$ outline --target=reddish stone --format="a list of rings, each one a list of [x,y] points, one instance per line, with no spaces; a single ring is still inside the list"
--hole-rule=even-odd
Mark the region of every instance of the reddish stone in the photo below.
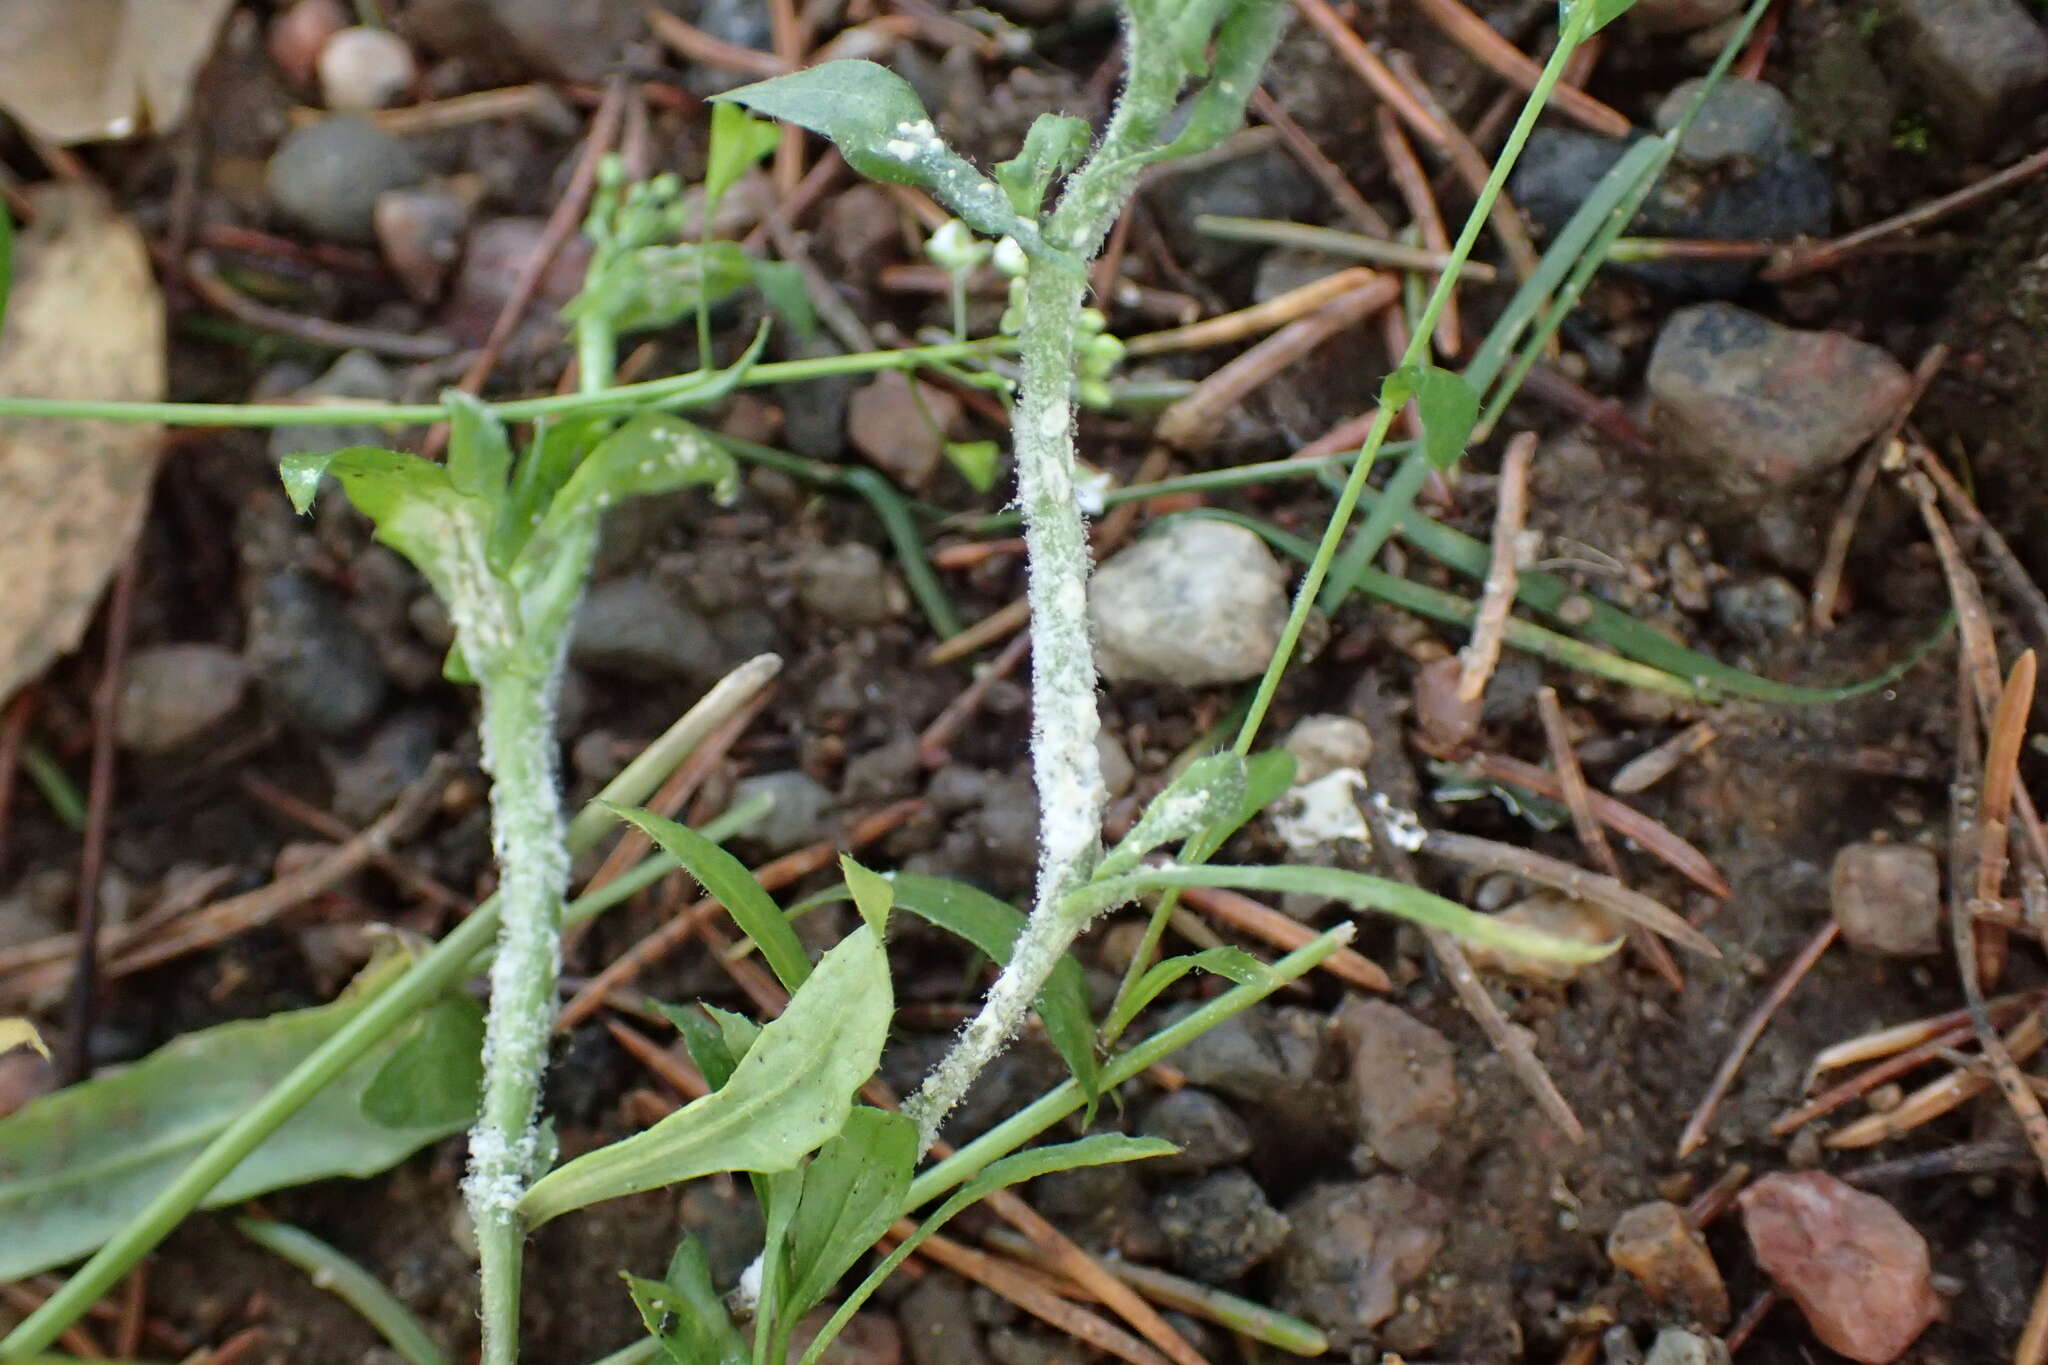
[[[1884,1199],[1858,1190],[1821,1171],[1770,1175],[1742,1192],[1738,1200],[1746,1230],[1761,1265],[1787,1296],[1799,1305],[1818,1339],[1831,1349],[1866,1365],[1884,1365],[1898,1358],[1940,1312],[1941,1304],[1931,1287],[1929,1252],[1924,1238]]]

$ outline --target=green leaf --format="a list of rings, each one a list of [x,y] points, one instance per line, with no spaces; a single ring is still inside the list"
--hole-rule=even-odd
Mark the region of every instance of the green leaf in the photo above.
[[[1208,836],[1218,848],[1248,822],[1263,811],[1292,787],[1297,767],[1294,753],[1282,747],[1253,754],[1246,761],[1245,780],[1241,797],[1236,806],[1221,816]]]
[[[713,105],[702,214],[704,224],[709,224],[723,195],[755,164],[774,150],[781,136],[780,129],[772,124],[751,118],[739,105],[721,102]]]
[[[645,810],[616,808],[621,818],[637,827],[680,863],[727,911],[742,931],[752,938],[786,990],[795,991],[810,974],[811,968],[803,947],[780,908],[736,857],[688,827]]]
[[[903,1114],[862,1106],[854,1108],[840,1134],[821,1148],[808,1167],[789,1243],[791,1275],[782,1306],[789,1318],[798,1318],[828,1295],[842,1275],[877,1241],[901,1213],[917,1157],[917,1125]]]
[[[515,462],[508,497],[492,533],[489,549],[490,564],[496,573],[507,574],[541,521],[548,506],[591,449],[606,437],[618,422],[615,413],[583,412],[555,418],[543,418],[535,422],[531,444]]]
[[[644,1132],[571,1161],[542,1177],[524,1196],[518,1209],[530,1228],[589,1204],[721,1171],[775,1172],[788,1170],[840,1131],[851,1108],[853,1091],[874,1075],[894,1007],[887,955],[878,936],[864,925],[827,953],[780,1017],[767,1024],[721,1090],[696,1100]]]
[[[1590,5],[1593,17],[1584,32],[1585,37],[1598,32],[1633,6],[1637,0],[1559,0],[1560,20],[1561,25],[1569,22],[1574,12],[1584,6]]]
[[[888,879],[863,867],[849,855],[841,854],[839,862],[846,884],[862,918],[878,935],[885,932],[888,916],[894,902],[894,891]]]
[[[483,1073],[481,1055],[484,1037],[484,1015],[481,1006],[466,994],[453,993],[434,1003],[415,1024],[395,1053],[380,1068],[363,1094],[364,1115],[389,1128],[425,1126],[468,1126],[475,1118],[480,1100]]]
[[[1214,73],[1196,96],[1182,130],[1170,143],[1145,157],[1149,162],[1194,155],[1215,146],[1243,125],[1245,108],[1288,19],[1290,8],[1283,0],[1237,0],[1214,37]]]
[[[1429,927],[1443,929],[1471,942],[1539,958],[1563,962],[1594,962],[1605,958],[1619,947],[1619,940],[1599,946],[1573,942],[1476,913],[1456,903],[1404,883],[1339,869],[1301,866],[1261,867],[1209,865],[1149,868],[1117,881],[1086,886],[1075,895],[1101,898],[1110,903],[1147,891],[1172,887],[1203,886],[1278,893],[1300,893],[1345,902],[1361,909],[1377,909]]]
[[[494,499],[464,494],[455,488],[448,468],[411,455],[373,447],[350,447],[335,452],[290,454],[280,464],[280,475],[295,507],[303,513],[310,507],[324,474],[336,477],[352,503],[374,524],[376,538],[405,557],[427,578],[444,602],[483,607],[484,587],[489,582],[488,549],[497,507]],[[515,626],[499,602],[500,616],[479,615],[469,622],[464,643],[487,656],[510,645]],[[469,664],[489,668],[488,658],[470,657]]]
[[[800,341],[808,342],[817,336],[815,310],[801,270],[793,263],[750,258],[749,267],[754,285],[770,308],[787,323]]]
[[[446,464],[449,480],[458,492],[495,502],[505,497],[512,458],[504,427],[481,401],[459,389],[446,389],[441,400],[450,413],[449,443]]]
[[[747,1016],[706,1003],[700,1006],[718,1026],[721,1038],[729,1054],[737,1061],[745,1057],[759,1037],[762,1027]]]
[[[745,1365],[748,1355],[745,1341],[734,1326],[712,1283],[703,1249],[694,1236],[687,1236],[671,1260],[667,1282],[622,1275],[644,1324],[672,1365]]]
[[[738,467],[728,453],[691,424],[669,414],[641,411],[596,445],[581,461],[542,515],[540,523],[522,545],[512,572],[526,599],[554,604],[580,594],[587,557],[594,549],[596,531],[603,514],[625,498],[669,492],[692,484],[712,484],[715,496],[728,500],[738,490]],[[573,569],[574,581],[561,581]]]
[[[948,442],[943,447],[946,457],[977,493],[988,493],[997,481],[1001,448],[998,442],[991,440]]]
[[[720,1090],[728,1081],[737,1064],[737,1060],[718,1027],[701,1008],[678,1007],[657,1003],[654,1007],[676,1027],[690,1056],[712,1091]]]
[[[1156,1138],[1132,1138],[1117,1134],[1097,1134],[1072,1142],[1027,1150],[991,1163],[947,1200],[881,1262],[833,1314],[801,1358],[800,1365],[815,1365],[851,1317],[906,1258],[962,1210],[998,1191],[1045,1174],[1173,1154],[1180,1150],[1172,1144]]]
[[[330,1005],[217,1026],[178,1037],[138,1063],[33,1101],[0,1124],[0,1282],[18,1279],[85,1256],[123,1228],[221,1132],[363,1009],[370,995],[393,979],[401,963],[370,967],[357,990]],[[394,1037],[344,1071],[240,1164],[203,1202],[209,1207],[230,1205],[272,1190],[342,1175],[364,1177],[381,1173],[426,1144],[463,1128],[462,1120],[393,1128],[364,1114],[364,1093],[402,1042]]]
[[[237,1231],[308,1274],[316,1288],[330,1292],[358,1313],[383,1336],[397,1356],[409,1365],[447,1365],[448,1357],[430,1337],[408,1307],[369,1272],[334,1247],[295,1226],[266,1219],[242,1217],[235,1220]]]
[[[889,879],[896,907],[964,939],[996,963],[1007,964],[1026,917],[1013,907],[979,889],[957,881],[896,872]],[[1034,1006],[1045,1026],[1048,1037],[1079,1083],[1093,1093],[1098,1069],[1085,980],[1078,961],[1064,954],[1048,977]],[[851,894],[843,886],[819,894],[812,902],[845,898]]]
[[[1192,971],[1203,970],[1226,977],[1239,984],[1248,984],[1263,978],[1264,965],[1245,951],[1232,947],[1220,947],[1158,961],[1145,972],[1103,1026],[1105,1036],[1118,1037],[1145,1007],[1168,987]]]
[[[1479,396],[1462,376],[1433,365],[1399,367],[1383,380],[1380,396],[1381,405],[1398,410],[1414,397],[1418,401],[1423,429],[1423,447],[1429,461],[1439,470],[1451,468],[1462,454],[1478,417]]]
[[[668,327],[702,305],[709,306],[727,299],[754,280],[754,263],[736,242],[718,240],[705,243],[662,243],[619,252],[594,273],[581,292],[560,310],[567,320],[602,319],[619,335]]]
[[[1002,190],[941,140],[913,87],[894,72],[866,60],[834,60],[734,90],[717,97],[811,130],[831,140],[854,170],[873,180],[928,188],[970,226],[990,237],[1014,236],[1029,249],[1039,242],[1035,227],[1017,214]]]
[[[1044,112],[1030,125],[1018,156],[995,165],[994,176],[1018,214],[1031,219],[1037,216],[1052,180],[1076,168],[1086,154],[1091,138],[1091,129],[1084,119]]]
[[[1247,766],[1242,756],[1230,751],[1195,759],[1152,800],[1128,834],[1103,858],[1092,878],[1097,881],[1121,876],[1133,870],[1146,855],[1166,843],[1190,838],[1232,814],[1244,800]]]
[[[764,1217],[764,1236],[758,1297],[754,1309],[756,1344],[766,1335],[770,1349],[764,1360],[787,1358],[787,1339],[798,1315],[785,1311],[789,1268],[789,1236],[807,1184],[807,1165],[800,1163],[786,1170],[755,1174],[752,1178]]]

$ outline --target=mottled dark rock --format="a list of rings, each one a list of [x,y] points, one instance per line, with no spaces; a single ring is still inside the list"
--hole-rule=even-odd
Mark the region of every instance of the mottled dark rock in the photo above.
[[[1258,1184],[1238,1168],[1229,1168],[1169,1186],[1153,1197],[1152,1212],[1174,1264],[1187,1276],[1209,1283],[1223,1283],[1238,1279],[1274,1253],[1289,1234],[1290,1223],[1270,1205]]]
[[[1147,1163],[1147,1170],[1159,1172],[1201,1172],[1241,1160],[1252,1151],[1252,1137],[1243,1120],[1217,1096],[1199,1088],[1185,1087],[1162,1096],[1146,1108],[1138,1121],[1138,1133],[1172,1142],[1181,1149],[1177,1155],[1156,1158]]]
[[[1760,499],[1801,484],[1840,465],[1892,415],[1910,387],[1910,377],[1886,351],[1838,333],[1794,330],[1729,304],[1708,303],[1677,310],[1666,323],[1652,353],[1646,381],[1656,405],[1655,428],[1662,450],[1703,467],[1723,491],[1737,498]]]
[[[245,655],[262,692],[282,719],[326,736],[338,737],[352,733],[378,713],[387,690],[374,643],[351,621],[338,596],[321,581],[289,569],[263,580],[252,606]]]
[[[1381,1175],[1369,1181],[1314,1185],[1285,1208],[1293,1230],[1277,1261],[1275,1306],[1318,1323],[1342,1345],[1365,1339],[1398,1308],[1401,1289],[1422,1275],[1443,1245],[1445,1212],[1438,1200],[1407,1180]]]
[[[2038,17],[2016,0],[1882,0],[1880,8],[1890,31],[1882,35],[1898,52],[1900,63],[1945,134],[1966,154],[1982,151],[2008,135],[2048,101],[2048,37]]]

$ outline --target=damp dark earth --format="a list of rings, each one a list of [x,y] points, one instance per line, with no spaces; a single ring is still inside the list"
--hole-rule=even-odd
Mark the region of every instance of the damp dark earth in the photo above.
[[[2048,828],[2029,792],[2048,770],[2032,716],[2048,601],[2048,7],[2031,0],[1282,0],[10,0],[0,29],[0,1161],[0,1361],[973,1365],[1374,1363],[1596,1365],[2047,1362]],[[1013,1042],[968,1065],[979,1022],[1033,964]]]

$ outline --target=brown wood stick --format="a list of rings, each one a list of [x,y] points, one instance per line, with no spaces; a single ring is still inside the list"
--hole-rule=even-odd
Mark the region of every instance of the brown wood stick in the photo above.
[[[1537,693],[1538,711],[1556,771],[1581,844],[1596,869],[1618,881],[1625,881],[1622,866],[1591,807],[1591,793],[1572,746],[1562,707],[1555,689],[1546,685]],[[1682,992],[1685,984],[1683,974],[1660,939],[1639,925],[1628,925],[1629,944],[1674,991]]]
[[[1749,1053],[1779,1007],[1838,936],[1840,926],[1831,916],[1793,959],[1743,1025],[1711,1081],[1707,1091],[1682,1132],[1675,1152],[1681,1161],[1703,1144],[1708,1126]]]
[[[1480,701],[1497,663],[1517,590],[1519,545],[1526,516],[1529,470],[1539,437],[1533,432],[1522,432],[1510,441],[1503,459],[1488,570],[1468,644],[1461,652],[1461,670],[1457,692],[1458,700],[1468,707]]]
[[[1543,66],[1519,50],[1489,24],[1457,0],[1415,0],[1419,7],[1468,55],[1523,92],[1532,92],[1541,77]],[[1553,88],[1549,106],[1591,130],[1611,138],[1626,138],[1632,130],[1631,122],[1619,112],[1575,87],[1561,82]]]
[[[1228,414],[1254,391],[1337,334],[1399,299],[1400,282],[1391,275],[1375,273],[1372,278],[1310,314],[1279,329],[1203,379],[1189,395],[1176,402],[1160,416],[1155,432],[1159,439],[1182,450],[1204,446],[1215,438]]]

